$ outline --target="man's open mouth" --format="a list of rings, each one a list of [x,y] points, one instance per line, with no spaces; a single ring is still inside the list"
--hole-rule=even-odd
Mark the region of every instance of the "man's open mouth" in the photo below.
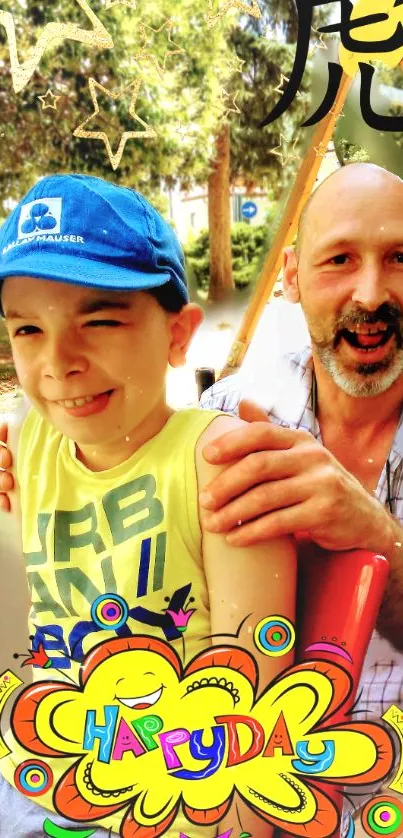
[[[377,324],[373,325],[361,325],[351,329],[343,329],[338,334],[338,343],[342,337],[351,347],[366,351],[370,351],[386,345],[392,336],[396,334],[396,327],[392,325],[382,324]]]

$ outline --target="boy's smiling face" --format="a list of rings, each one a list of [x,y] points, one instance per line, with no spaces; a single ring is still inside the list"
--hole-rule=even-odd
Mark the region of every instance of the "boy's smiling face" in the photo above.
[[[60,431],[76,442],[78,457],[93,470],[103,470],[123,461],[162,428],[171,412],[165,402],[165,377],[168,363],[174,366],[184,363],[186,348],[201,319],[201,313],[197,306],[187,304],[179,313],[167,313],[151,295],[141,291],[112,291],[29,277],[7,277],[2,288],[2,303],[19,381],[29,399],[45,418]]]

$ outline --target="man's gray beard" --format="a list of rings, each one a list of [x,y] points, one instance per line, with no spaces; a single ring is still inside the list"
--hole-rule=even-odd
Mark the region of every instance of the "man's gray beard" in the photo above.
[[[403,372],[403,349],[394,350],[393,361],[389,355],[383,362],[364,364],[353,372],[347,372],[341,368],[335,350],[329,347],[324,347],[312,342],[323,365],[339,388],[348,395],[355,397],[371,397],[387,391],[396,381]]]

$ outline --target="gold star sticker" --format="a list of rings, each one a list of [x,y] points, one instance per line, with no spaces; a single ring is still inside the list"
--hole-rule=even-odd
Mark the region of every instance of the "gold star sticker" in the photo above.
[[[226,99],[231,100],[231,95],[222,87],[220,94],[221,98],[221,102],[212,106],[220,110],[220,118],[227,119],[229,113],[233,112],[236,113],[240,113],[240,110],[235,101],[240,92],[238,90],[232,97],[232,107],[224,103]]]
[[[319,156],[323,158],[326,156],[327,148],[321,141],[318,146],[314,147],[314,149],[316,156]]]
[[[282,86],[285,82],[289,83],[289,78],[287,77],[282,73],[281,72],[281,77],[280,81],[277,86],[277,87],[274,88],[274,92],[280,94],[284,93],[284,90],[282,90]]]
[[[242,73],[242,67],[245,62],[245,60],[240,59],[236,54],[234,57],[230,59],[225,62],[227,67],[229,68],[231,72],[235,73],[236,72]]]
[[[323,40],[323,33],[322,33],[313,27],[312,26],[312,31],[314,32],[317,37],[317,45],[316,43],[317,49],[327,50],[327,46]]]
[[[260,19],[262,15],[260,9],[256,0],[252,0],[252,5],[242,2],[242,0],[225,0],[223,5],[215,15],[213,12],[214,0],[208,0],[208,10],[206,14],[207,28],[213,28],[222,16],[231,8],[235,8],[257,19]]]
[[[155,130],[147,125],[146,122],[139,117],[135,110],[136,101],[142,81],[138,79],[124,86],[118,91],[114,93],[107,89],[93,78],[89,78],[89,88],[94,107],[94,112],[82,123],[74,130],[73,134],[75,137],[92,139],[101,139],[105,144],[112,168],[116,170],[120,164],[126,143],[129,139],[138,137],[145,138],[156,137],[157,135]],[[145,130],[129,131],[124,131],[121,137],[117,151],[113,153],[108,136],[104,131],[90,130],[84,130],[85,126],[100,112],[96,89],[116,101],[128,90],[132,90],[129,108],[129,114],[139,123],[143,126]]]
[[[106,2],[105,9],[108,10],[114,7],[119,5],[123,5],[131,9],[136,9],[136,0],[106,0]]]
[[[290,150],[285,150],[284,146],[286,143],[287,147],[291,141],[284,136],[284,135],[280,133],[280,145],[270,150],[270,153],[280,158],[282,166],[286,165],[291,160],[299,160],[299,156],[295,152],[295,147],[298,138],[294,139]]]
[[[0,25],[4,27],[6,31],[10,58],[10,66],[14,91],[18,93],[27,85],[39,65],[43,55],[50,43],[53,39],[64,40],[69,39],[78,41],[94,47],[110,48],[114,46],[112,38],[97,16],[89,6],[87,0],[75,0],[92,23],[92,29],[84,29],[73,23],[61,23],[54,21],[45,25],[28,59],[20,63],[17,50],[15,25],[12,13],[0,9]]]
[[[153,64],[161,79],[165,71],[167,59],[172,55],[186,53],[185,49],[180,48],[172,39],[172,31],[174,24],[171,19],[167,19],[157,30],[147,24],[140,22],[138,28],[143,43],[139,52],[134,55],[134,59],[138,61],[148,61]],[[152,41],[147,33],[151,32],[157,35],[164,30],[167,31],[163,33],[168,35],[167,44],[170,48],[165,50],[163,59],[162,67],[151,51],[146,49]]]
[[[57,110],[57,103],[61,96],[54,95],[52,91],[51,91],[49,87],[45,95],[40,96],[36,97],[41,101],[42,106],[42,110],[49,109],[53,109]]]
[[[337,112],[335,107],[332,107],[329,111],[329,113],[337,118],[340,118],[345,116],[344,111],[342,110],[339,111],[341,112]]]
[[[318,49],[325,50],[327,49],[327,46],[323,40],[323,34],[321,33],[312,26],[312,31],[316,34],[317,40],[310,51],[309,50],[308,58],[312,58]]]

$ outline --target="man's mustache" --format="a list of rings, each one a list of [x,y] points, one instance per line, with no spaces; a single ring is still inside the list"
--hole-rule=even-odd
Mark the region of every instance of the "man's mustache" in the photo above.
[[[373,325],[382,323],[394,331],[400,349],[403,345],[403,311],[401,307],[396,304],[386,303],[380,306],[376,311],[367,311],[363,309],[357,309],[346,311],[336,319],[334,326],[334,348],[338,346],[345,330],[354,330],[357,326],[364,325]]]

